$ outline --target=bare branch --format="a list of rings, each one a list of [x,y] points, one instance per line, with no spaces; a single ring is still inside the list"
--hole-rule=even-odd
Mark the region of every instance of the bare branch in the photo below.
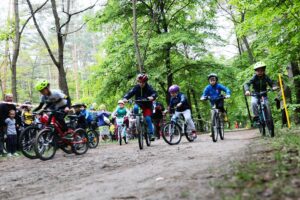
[[[64,13],[68,15],[68,17],[67,21],[60,26],[59,31],[60,33],[62,29],[62,28],[67,25],[70,21],[72,16],[79,14],[88,10],[94,8],[98,1],[99,0],[95,0],[97,1],[92,5],[84,9],[70,14],[70,13],[64,11]]]
[[[73,31],[71,31],[67,33],[62,34],[62,36],[66,36],[70,34],[72,34],[79,31],[86,25],[88,21],[84,23],[79,27],[79,28]]]
[[[44,43],[51,58],[55,65],[58,66],[58,63],[53,54],[48,43],[39,26],[35,17],[35,13],[33,11],[32,5],[30,1],[31,0],[26,0],[30,10],[34,23],[35,26],[38,32]]]
[[[189,0],[189,2],[184,5],[184,6],[179,9],[172,15],[171,16],[169,20],[170,21],[182,10],[188,6],[191,2]]]
[[[27,19],[23,25],[20,32],[20,34],[21,36],[27,24],[30,20],[32,18],[32,14],[31,16],[27,18]],[[43,4],[34,11],[34,14],[41,10],[47,3],[49,0],[46,0]]]

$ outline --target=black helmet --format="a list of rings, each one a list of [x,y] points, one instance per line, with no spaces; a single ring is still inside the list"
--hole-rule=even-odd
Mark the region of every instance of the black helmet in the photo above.
[[[218,77],[216,73],[212,73],[208,75],[208,81],[211,77],[215,77],[216,79],[216,81],[218,81]]]

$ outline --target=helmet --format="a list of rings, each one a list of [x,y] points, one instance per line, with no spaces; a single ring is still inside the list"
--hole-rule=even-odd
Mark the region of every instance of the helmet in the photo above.
[[[148,76],[146,74],[140,73],[142,74],[138,74],[137,79],[139,81],[143,82],[144,83],[148,81]]]
[[[103,104],[102,103],[99,107],[100,110],[106,110],[106,106]]]
[[[211,77],[215,77],[216,79],[216,81],[218,81],[218,77],[216,73],[212,73],[208,75],[208,81]]]
[[[33,104],[29,101],[25,101],[24,104],[32,105],[30,104]]]
[[[46,80],[41,80],[35,85],[35,89],[38,91],[40,91],[44,89],[49,86],[49,82]]]
[[[168,93],[174,93],[179,92],[180,88],[178,85],[172,85],[173,86],[170,86],[168,91],[170,92]]]
[[[266,68],[266,64],[263,62],[259,62],[255,63],[255,64],[253,68],[255,70],[257,70],[259,68]]]
[[[123,100],[119,100],[118,103],[119,104],[124,104],[124,101]]]

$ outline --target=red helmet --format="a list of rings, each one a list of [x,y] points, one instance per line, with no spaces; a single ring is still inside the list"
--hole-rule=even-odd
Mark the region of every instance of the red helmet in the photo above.
[[[139,74],[138,73],[137,80],[144,83],[148,81],[148,76],[145,74],[141,74],[143,73]]]

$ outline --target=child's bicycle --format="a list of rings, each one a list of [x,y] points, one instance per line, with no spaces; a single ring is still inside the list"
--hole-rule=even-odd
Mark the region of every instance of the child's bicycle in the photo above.
[[[266,136],[266,129],[268,130],[267,133],[268,136],[273,137],[275,136],[274,129],[274,124],[270,109],[267,107],[266,102],[264,95],[273,90],[269,90],[261,92],[257,93],[253,92],[252,91],[251,96],[257,97],[258,101],[258,105],[257,103],[258,108],[259,118],[254,122],[257,127],[258,127],[260,132],[263,135],[261,136]]]
[[[128,140],[126,130],[126,125],[124,123],[124,117],[116,117],[115,121],[116,123],[116,128],[118,140],[118,142],[121,146],[122,145],[122,141],[123,139],[126,145],[128,142]]]
[[[220,137],[221,138],[219,139],[224,140],[224,115],[216,106],[216,104],[215,103],[212,107],[211,112],[211,135],[213,142],[217,142],[218,138],[219,135]],[[219,100],[226,99],[226,97],[222,95],[215,100]],[[205,100],[206,100],[210,98],[209,96],[204,99]]]
[[[64,114],[58,111],[44,110],[43,109],[42,113],[50,113],[49,116],[44,114],[42,119],[47,121],[47,122],[42,130],[38,132],[35,139],[34,148],[36,155],[42,160],[48,160],[53,158],[55,154],[58,147],[63,149],[67,149],[70,154],[70,150],[77,155],[81,155],[86,153],[88,149],[88,138],[87,134],[85,130],[80,128],[75,130],[71,128],[68,129],[72,132],[72,139],[66,139],[66,135],[71,132],[67,131],[63,132],[59,123],[55,118],[54,113]]]
[[[184,134],[189,142],[193,142],[195,138],[194,137],[191,130],[188,131],[187,128],[187,123],[182,113],[180,113],[178,118],[174,122],[172,119],[172,115],[170,115],[171,120],[165,124],[162,128],[162,136],[165,142],[170,145],[175,145],[179,144]]]

